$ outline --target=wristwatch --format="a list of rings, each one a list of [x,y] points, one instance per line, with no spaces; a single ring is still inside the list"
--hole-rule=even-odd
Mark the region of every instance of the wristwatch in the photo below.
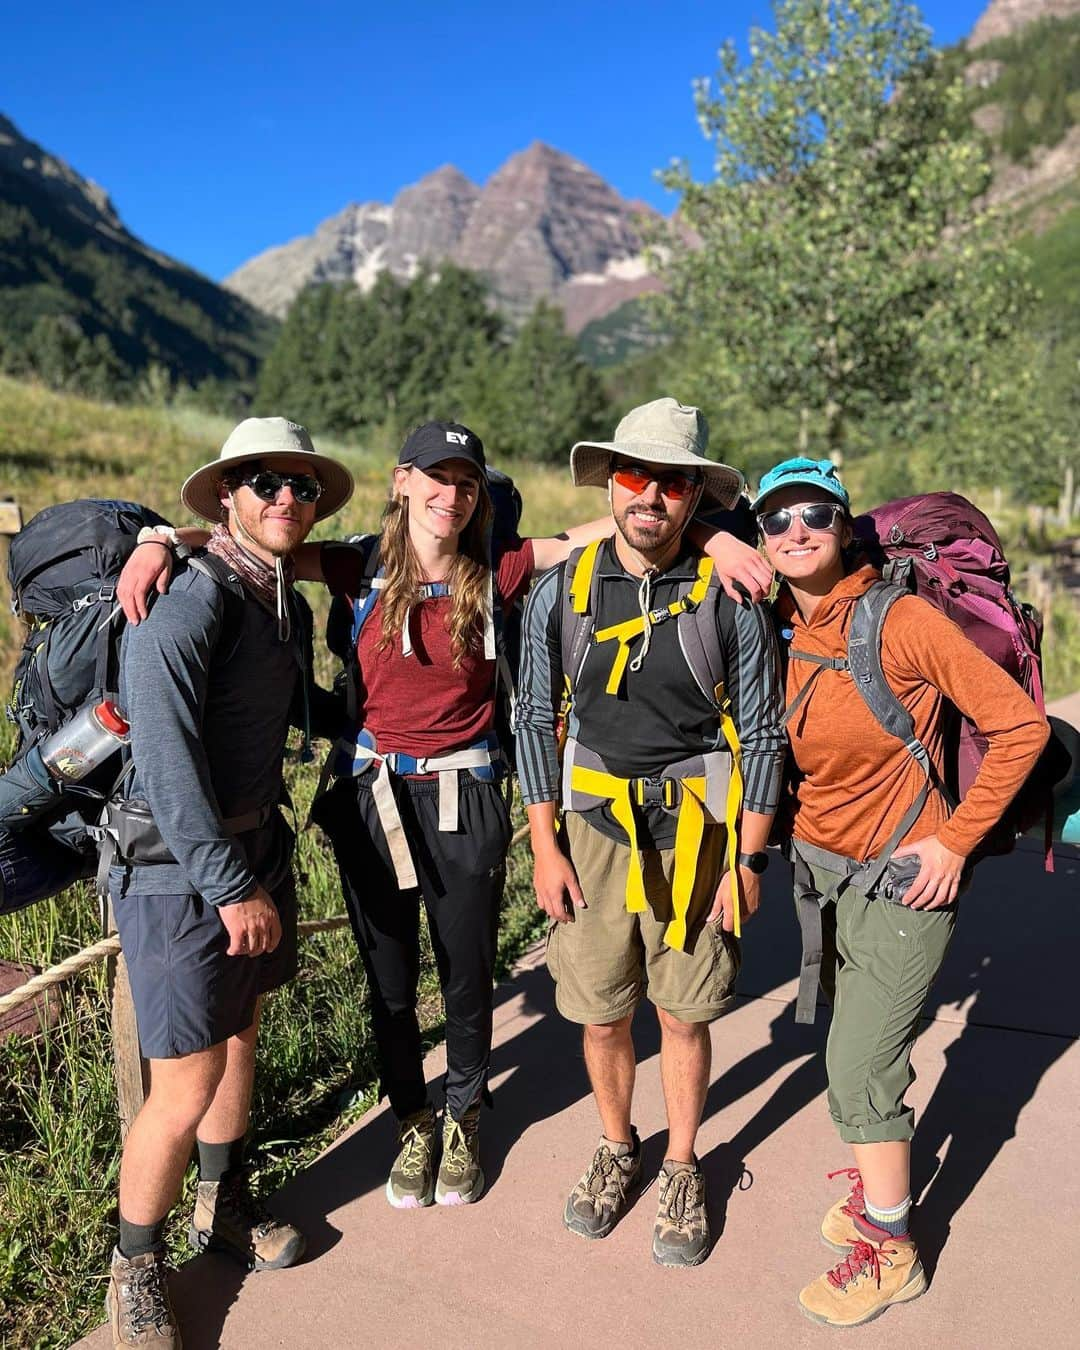
[[[764,873],[769,863],[769,854],[764,850],[751,853],[737,853],[737,863],[757,875]]]

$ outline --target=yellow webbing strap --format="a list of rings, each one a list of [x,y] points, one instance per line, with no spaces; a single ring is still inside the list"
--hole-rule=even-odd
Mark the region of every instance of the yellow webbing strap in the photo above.
[[[673,917],[665,930],[664,943],[675,950],[684,950],[687,936],[687,918],[693,894],[705,825],[706,780],[703,775],[679,779],[683,790],[677,816],[672,892]],[[631,800],[632,780],[574,764],[571,771],[571,787],[592,796],[610,799],[614,817],[627,834],[631,850],[625,903],[629,913],[640,913],[648,909],[635,817]],[[736,828],[742,796],[741,772],[733,759],[725,812],[727,867],[731,875],[735,937],[741,936],[738,904],[738,879],[736,873],[738,846]],[[731,736],[724,737],[738,749],[737,735],[731,722]]]
[[[719,709],[720,730],[731,753],[731,769],[725,810],[727,869],[729,874],[733,905],[733,931],[736,938],[741,937],[741,928],[737,870],[739,849],[737,831],[737,825],[743,798],[743,782],[741,768],[741,747],[734,721],[731,715],[729,702],[725,699],[722,685],[716,685],[715,696]]]
[[[570,588],[571,605],[574,612],[579,614],[586,613],[592,576],[603,540],[595,540],[584,548],[578,560]]]
[[[631,641],[644,633],[646,618],[639,615],[596,632],[594,641],[598,644],[613,639],[617,640],[619,645],[606,686],[606,693],[610,695],[618,694],[629,658]],[[684,597],[666,606],[667,613],[674,617],[701,604],[705,598],[713,569],[713,560],[705,555],[699,561],[696,581]],[[575,590],[582,567],[579,563],[571,593],[576,602]]]

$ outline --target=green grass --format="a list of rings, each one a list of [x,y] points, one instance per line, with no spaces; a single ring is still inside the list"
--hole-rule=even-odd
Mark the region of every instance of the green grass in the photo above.
[[[0,1043],[0,1346],[67,1346],[98,1323],[114,1223],[120,1142],[111,1065],[108,995],[103,965],[64,986],[59,1024],[45,1037]],[[303,944],[301,975],[267,1002],[252,1118],[254,1155],[261,1185],[273,1189],[302,1167],[372,1103],[376,1073],[364,976],[348,929],[314,936]],[[52,502],[89,495],[135,498],[182,523],[177,490],[185,474],[216,456],[230,423],[193,411],[108,406],[0,378],[0,481],[28,516]],[[85,886],[0,923],[0,958],[48,966],[100,937],[95,903]],[[534,466],[514,467],[527,502],[524,529],[547,534],[602,510],[598,493],[574,492],[565,473]],[[322,536],[377,528],[390,466],[360,447],[317,439],[317,445],[347,461],[357,477],[357,493],[345,512],[321,528]],[[520,847],[512,858],[499,942],[500,974],[544,927],[530,890],[527,852]],[[301,888],[301,916],[314,918],[343,911],[333,860],[318,830],[300,835],[297,865],[306,878]],[[420,1002],[428,1042],[441,1040],[442,1016],[434,965],[426,950]],[[299,818],[303,820],[316,782],[313,769],[290,764],[287,773]],[[19,636],[5,599],[0,625],[0,681],[5,685]],[[169,1236],[177,1258],[184,1257],[182,1203]],[[0,763],[11,752],[10,728],[0,721]],[[308,587],[308,595],[319,614],[325,614],[325,591]],[[321,679],[331,675],[330,659],[323,657]]]

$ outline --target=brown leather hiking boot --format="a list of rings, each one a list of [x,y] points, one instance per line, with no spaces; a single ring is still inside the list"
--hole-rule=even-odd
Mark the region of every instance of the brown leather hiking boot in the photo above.
[[[443,1127],[442,1155],[435,1192],[435,1200],[439,1205],[452,1206],[472,1203],[480,1198],[485,1186],[485,1178],[479,1162],[479,1123],[480,1107],[479,1103],[468,1109],[459,1123],[448,1112],[444,1112]]]
[[[106,1311],[112,1333],[114,1350],[138,1346],[154,1347],[158,1350],[181,1350],[182,1343],[167,1289],[167,1272],[164,1253],[153,1252],[129,1259],[114,1248],[106,1298]]]
[[[812,1321],[835,1327],[854,1327],[873,1320],[892,1305],[913,1300],[926,1291],[927,1281],[912,1238],[885,1236],[880,1243],[860,1239],[837,1265],[802,1290],[799,1296],[800,1308]]]
[[[247,1176],[242,1173],[218,1182],[199,1182],[195,1207],[188,1233],[189,1244],[197,1250],[214,1250],[227,1252],[253,1270],[278,1269],[294,1265],[303,1254],[306,1243],[303,1234],[292,1225],[278,1221],[251,1193]]]
[[[654,1228],[652,1249],[654,1261],[659,1265],[674,1267],[693,1267],[704,1261],[709,1253],[710,1237],[706,1206],[704,1180],[699,1164],[665,1160],[659,1174],[658,1212]]]
[[[608,1235],[627,1209],[630,1197],[639,1184],[641,1175],[641,1143],[636,1131],[632,1128],[632,1143],[613,1143],[602,1136],[589,1165],[568,1198],[564,1211],[564,1225],[570,1231],[590,1239],[599,1239]]]
[[[434,1166],[436,1142],[436,1119],[433,1107],[429,1104],[420,1111],[411,1114],[399,1121],[397,1138],[398,1150],[385,1189],[387,1200],[394,1208],[405,1209],[431,1206],[434,1196]]]
[[[826,1214],[821,1224],[821,1236],[826,1246],[839,1253],[845,1253],[866,1235],[860,1232],[855,1226],[854,1219],[864,1215],[864,1195],[861,1174],[857,1168],[845,1168],[826,1174],[829,1180],[844,1174],[852,1185],[846,1198],[835,1203]]]

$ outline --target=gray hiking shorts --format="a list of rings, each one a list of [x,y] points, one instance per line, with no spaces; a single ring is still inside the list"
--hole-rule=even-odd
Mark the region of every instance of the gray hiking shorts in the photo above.
[[[289,981],[297,971],[297,911],[295,885],[291,877],[272,894],[282,924],[282,939],[274,952],[255,957],[227,955],[228,936],[217,910],[195,894],[152,895],[120,892],[118,885],[111,888],[114,915],[126,961],[143,1057],[149,1059],[175,1058],[208,1048],[246,1030],[253,1021],[259,997]]]

